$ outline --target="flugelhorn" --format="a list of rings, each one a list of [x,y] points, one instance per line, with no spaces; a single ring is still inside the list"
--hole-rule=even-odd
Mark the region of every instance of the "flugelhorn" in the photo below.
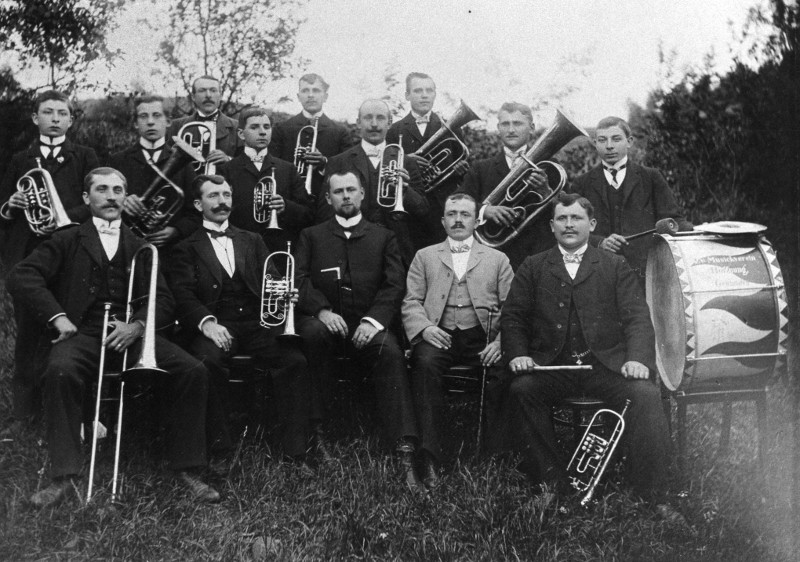
[[[406,214],[403,204],[403,179],[398,170],[404,167],[404,151],[402,147],[402,135],[400,135],[397,144],[387,144],[381,152],[378,184],[377,191],[377,204],[385,208],[390,208],[394,214]]]
[[[182,207],[184,199],[184,191],[169,177],[175,172],[190,162],[204,163],[204,157],[193,147],[176,136],[173,140],[174,144],[168,160],[160,170],[152,161],[147,161],[157,175],[141,198],[141,202],[147,208],[144,212],[135,216],[126,215],[126,222],[137,236],[144,237],[162,230]]]
[[[275,177],[275,168],[273,167],[270,175],[262,177],[254,187],[253,198],[253,214],[254,220],[258,223],[266,223],[269,219],[269,223],[266,228],[269,230],[281,230],[278,221],[276,209],[270,209],[269,206],[271,199],[276,193],[277,187]]]
[[[557,110],[556,119],[529,150],[515,163],[510,171],[500,183],[483,201],[482,205],[502,206],[511,207],[516,215],[511,225],[507,226],[497,224],[492,221],[486,221],[476,228],[475,236],[478,241],[487,246],[494,248],[502,247],[513,240],[540,215],[547,210],[548,203],[554,199],[563,188],[568,178],[563,166],[548,160],[575,137],[588,135],[582,128],[574,123],[562,112]],[[536,170],[545,172],[549,184],[544,188],[538,190],[531,180],[531,175]]]
[[[568,479],[573,488],[583,495],[580,503],[584,506],[591,501],[595,489],[607,467],[610,460],[621,438],[625,428],[624,416],[630,405],[630,400],[626,400],[621,414],[609,409],[598,410],[591,419],[581,440],[567,467]],[[592,427],[597,426],[605,426],[608,422],[602,418],[610,418],[614,425],[607,439],[596,433],[592,433]]]
[[[191,147],[196,149],[203,156],[203,160],[198,160],[195,165],[195,171],[208,175],[214,175],[216,172],[216,166],[206,160],[210,153],[216,149],[216,132],[217,134],[216,121],[193,121],[185,123],[178,132],[177,137]]]
[[[277,251],[270,254],[264,262],[262,277],[262,295],[260,313],[260,325],[266,328],[277,327],[285,324],[284,332],[277,337],[289,340],[297,340],[300,336],[295,332],[294,319],[294,305],[292,298],[294,291],[294,281],[295,263],[291,251],[291,243],[288,242],[286,251]],[[274,273],[277,269],[271,261],[275,261],[277,256],[286,255],[286,268],[284,278],[276,277]]]
[[[77,224],[69,219],[58,194],[50,173],[42,167],[40,158],[36,158],[37,167],[31,169],[18,180],[16,185],[17,191],[23,193],[27,201],[27,207],[24,211],[26,219],[31,230],[37,235],[44,236],[49,234],[60,228]],[[6,202],[0,211],[3,216],[9,216],[8,203]]]
[[[312,193],[312,184],[314,165],[306,163],[304,157],[307,153],[316,151],[316,146],[318,135],[319,116],[314,116],[312,123],[301,128],[298,133],[294,155],[294,165],[298,173],[304,178],[306,191],[310,196]]]
[[[460,128],[471,121],[480,119],[462,100],[460,106],[446,123],[442,118],[442,127],[433,134],[413,155],[426,161],[428,166],[421,166],[421,172],[426,194],[439,186],[455,172],[455,166],[462,161],[466,161],[469,156],[469,149],[460,137]]]

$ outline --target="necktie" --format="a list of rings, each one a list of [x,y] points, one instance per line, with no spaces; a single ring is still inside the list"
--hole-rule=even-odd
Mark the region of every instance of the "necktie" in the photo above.
[[[113,235],[117,234],[119,231],[119,227],[109,226],[107,226],[103,225],[105,226],[100,226],[98,227],[98,231],[100,234]]]
[[[569,263],[580,264],[582,259],[582,254],[573,254],[567,253],[563,255],[564,262],[565,264]]]
[[[156,158],[156,153],[161,151],[161,147],[157,148],[150,148],[142,147],[143,150],[149,155],[149,159],[154,162],[155,162]]]
[[[455,246],[451,246],[450,251],[451,249],[451,253],[465,253],[470,251],[470,245],[466,244],[462,244]]]
[[[41,150],[46,160],[50,161],[55,160],[57,153],[60,149],[60,144],[54,145],[47,144],[43,143],[40,143]]]
[[[197,119],[197,121],[216,121],[219,112],[215,112],[210,115],[206,116],[198,114]]]
[[[228,230],[220,231],[212,230],[207,228],[206,231],[212,238],[216,238],[225,237],[233,238],[233,233]]]
[[[617,180],[616,178],[617,172],[626,168],[626,165],[623,165],[618,168],[610,167],[605,167],[606,170],[611,174],[612,178],[613,181],[615,185],[617,184]]]

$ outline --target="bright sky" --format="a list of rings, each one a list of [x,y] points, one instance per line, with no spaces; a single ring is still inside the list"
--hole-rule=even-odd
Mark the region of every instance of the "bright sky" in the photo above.
[[[749,8],[764,0],[549,0],[476,1],[472,0],[396,0],[391,3],[372,0],[308,0],[307,23],[302,26],[297,41],[297,53],[310,61],[308,70],[322,74],[331,85],[330,96],[324,110],[332,117],[353,120],[362,99],[386,94],[383,77],[388,69],[395,69],[400,80],[410,71],[426,72],[435,79],[439,95],[435,109],[448,117],[460,97],[482,116],[498,108],[503,101],[514,100],[543,108],[536,121],[545,126],[552,120],[553,108],[559,106],[581,123],[591,127],[600,117],[610,114],[626,116],[628,100],[644,105],[648,92],[660,84],[659,43],[668,52],[675,49],[677,66],[699,65],[712,49],[720,68],[726,68]],[[126,92],[134,82],[169,95],[182,91],[179,84],[164,84],[163,77],[152,75],[154,54],[159,38],[136,22],[145,16],[166,23],[167,2],[142,2],[138,11],[129,11],[121,16],[122,25],[111,39],[111,46],[122,49],[124,56],[110,75],[117,88]],[[294,76],[254,95],[254,101],[292,114],[300,109],[297,102],[275,105],[283,95],[295,100],[296,84]],[[569,89],[571,93],[560,101],[553,95]]]

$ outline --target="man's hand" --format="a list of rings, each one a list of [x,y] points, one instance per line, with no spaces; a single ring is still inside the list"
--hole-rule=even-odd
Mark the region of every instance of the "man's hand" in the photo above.
[[[470,171],[470,167],[469,163],[465,160],[461,160],[455,164],[453,168],[453,175],[457,177],[461,177],[465,175]]]
[[[341,316],[328,309],[323,309],[317,314],[317,318],[324,324],[331,333],[338,335],[344,338],[346,338],[348,334],[348,328],[346,323]]]
[[[422,332],[422,339],[437,348],[445,350],[450,349],[452,342],[452,338],[450,334],[438,327],[433,325],[425,328]]]
[[[206,157],[206,162],[217,165],[220,164],[224,164],[232,159],[220,149],[216,149],[208,153]]]
[[[414,154],[406,154],[405,157],[406,159],[410,159],[414,161],[421,172],[425,172],[431,168],[431,164],[429,160],[422,156]]]
[[[625,378],[632,379],[649,379],[649,369],[644,365],[636,361],[627,361],[622,367],[621,371]]]
[[[525,356],[520,356],[512,359],[509,363],[509,367],[512,373],[518,374],[526,372],[532,371],[536,364],[531,357]]]
[[[8,206],[13,209],[18,209],[23,210],[28,208],[28,202],[26,197],[24,193],[19,191],[15,191],[11,196],[8,201]]]
[[[161,230],[146,236],[146,240],[156,246],[160,247],[178,236],[178,232],[175,227],[167,226]]]
[[[201,327],[201,330],[204,336],[211,340],[215,345],[226,352],[230,351],[233,338],[226,328],[216,322],[216,320],[210,318],[204,322]]]
[[[516,217],[514,210],[510,207],[502,206],[487,205],[483,215],[484,219],[493,221],[495,223],[507,227],[511,225]]]
[[[361,349],[372,341],[373,337],[378,333],[378,329],[374,325],[367,321],[362,321],[356,329],[352,338],[353,345],[357,349]]]
[[[124,199],[122,207],[125,212],[133,217],[137,217],[147,212],[147,208],[138,195],[133,194],[129,194]]]
[[[50,342],[53,344],[66,340],[77,334],[77,327],[64,315],[62,315],[57,317],[53,320],[52,325],[58,332],[58,337]]]
[[[535,169],[531,169],[531,170],[528,176],[527,181],[533,185],[535,191],[539,192],[543,192],[549,189],[548,178],[544,171]]]
[[[276,210],[277,213],[280,214],[285,210],[286,206],[285,200],[282,196],[277,194],[273,194],[270,198],[268,206],[269,210]]]
[[[603,239],[599,245],[600,248],[604,250],[619,254],[622,250],[624,246],[628,246],[629,242],[621,235],[613,233],[607,237],[608,238]]]
[[[396,171],[399,176],[403,181],[405,185],[409,185],[411,180],[408,171],[404,168],[397,168]]]
[[[308,151],[304,153],[302,158],[306,163],[313,166],[318,169],[324,167],[327,163],[327,159],[321,152],[317,151]]]
[[[115,320],[108,323],[114,328],[103,343],[107,348],[119,352],[123,352],[133,343],[142,336],[144,332],[144,328],[141,322],[135,321],[129,324],[124,322]]]
[[[479,356],[481,360],[481,364],[484,366],[489,367],[495,364],[500,360],[502,355],[500,342],[496,341],[493,341],[480,352]]]

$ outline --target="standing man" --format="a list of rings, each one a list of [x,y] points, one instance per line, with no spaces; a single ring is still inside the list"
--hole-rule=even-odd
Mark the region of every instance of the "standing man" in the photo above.
[[[216,125],[216,149],[208,154],[206,158],[207,162],[220,166],[232,159],[241,149],[241,143],[237,134],[237,124],[235,120],[222,113],[220,108],[221,98],[220,82],[216,77],[205,75],[195,79],[192,85],[192,99],[195,110],[194,114],[176,119],[171,123],[168,137],[176,136],[183,125],[189,122],[200,121],[213,121]]]
[[[511,168],[527,151],[533,143],[534,126],[531,109],[527,106],[513,101],[502,104],[498,114],[498,135],[503,148],[495,157],[477,161],[464,179],[459,191],[470,195],[481,203],[478,219],[478,223],[495,232],[514,223],[516,217],[511,205],[486,205],[482,203],[486,198],[509,173]],[[541,216],[526,228],[516,239],[500,248],[508,257],[514,270],[529,256],[553,246],[554,238],[548,226],[549,208]],[[543,171],[533,170],[530,177],[535,184],[535,189],[543,193],[547,190],[547,178]]]
[[[323,106],[328,97],[329,84],[318,74],[310,73],[300,77],[297,97],[302,106],[302,112],[275,126],[270,147],[271,153],[276,157],[285,161],[294,162],[298,135],[304,126],[311,125],[318,117],[316,150],[304,154],[303,159],[307,165],[313,165],[314,169],[311,194],[317,201],[325,196],[320,194],[324,177],[325,167],[328,159],[345,151],[353,145],[349,131],[344,127],[333,122],[323,111]]]
[[[403,179],[402,195],[404,207],[408,214],[398,214],[379,204],[378,197],[379,174],[381,153],[386,146],[386,134],[391,122],[391,114],[388,105],[384,101],[372,99],[364,101],[359,109],[357,123],[362,141],[359,144],[330,159],[326,169],[326,174],[340,173],[344,171],[352,171],[358,174],[360,182],[366,192],[361,209],[362,215],[371,222],[390,229],[395,233],[404,265],[407,268],[413,258],[415,250],[409,227],[409,219],[425,220],[429,209],[428,200],[420,190],[419,175],[413,160],[404,159],[404,167],[396,171]],[[318,207],[318,222],[330,219],[335,212],[326,199],[319,198]],[[411,170],[415,173],[411,176],[407,170]]]
[[[446,199],[442,221],[448,236],[445,241],[418,251],[408,272],[406,294],[402,307],[402,318],[407,337],[412,345],[412,384],[415,410],[420,431],[423,457],[423,481],[428,488],[435,488],[438,484],[437,465],[443,460],[439,432],[445,422],[445,410],[443,398],[442,375],[454,364],[482,365],[487,368],[497,364],[501,358],[499,316],[495,316],[487,338],[489,311],[497,313],[506,297],[513,275],[508,258],[500,252],[484,246],[474,240],[473,233],[476,222],[476,202],[468,194],[456,193]]]
[[[516,273],[505,303],[501,322],[503,355],[507,358],[510,379],[491,442],[501,449],[508,449],[521,453],[523,460],[520,468],[534,481],[566,488],[566,462],[559,454],[551,419],[551,408],[569,395],[589,395],[601,398],[612,410],[621,411],[626,400],[632,401],[626,419],[624,439],[629,447],[630,477],[636,493],[657,499],[664,483],[669,459],[670,442],[659,389],[653,378],[655,357],[654,332],[643,292],[630,268],[622,258],[587,245],[596,224],[591,203],[580,195],[561,192],[554,202],[551,226],[558,244],[554,248],[526,259]],[[531,371],[535,365],[577,365],[592,365],[593,371]]]
[[[120,365],[123,353],[128,349],[132,357],[140,355],[145,324],[154,321],[158,328],[171,326],[174,301],[162,275],[158,274],[156,318],[148,318],[146,302],[139,301],[129,323],[119,320],[110,320],[107,338],[103,340],[104,303],[111,303],[109,318],[125,318],[131,260],[144,241],[134,235],[120,220],[126,185],[125,179],[113,168],[98,168],[87,174],[83,198],[93,217],[78,227],[57,232],[14,268],[8,280],[8,288],[14,298],[24,303],[42,325],[46,324],[57,331],[42,379],[46,431],[53,484],[31,496],[31,503],[38,508],[52,506],[65,498],[81,471],[83,463],[81,425],[92,382],[97,379],[102,345],[107,349],[107,365]],[[158,334],[155,341],[156,358],[160,367],[170,374],[162,380],[171,399],[166,451],[171,465],[197,502],[219,501],[219,493],[198,478],[196,472],[206,465],[205,417],[209,373],[201,363]],[[137,266],[138,277],[133,280],[141,294],[149,289],[149,271]]]
[[[134,100],[134,111],[135,127],[139,135],[138,143],[109,157],[109,166],[121,172],[128,182],[127,195],[123,206],[124,210],[123,218],[137,218],[148,210],[141,198],[158,175],[153,166],[162,170],[174,149],[165,137],[169,123],[162,96],[144,96]],[[192,165],[188,163],[170,174],[170,178],[183,192],[183,208],[179,210],[164,228],[147,236],[147,241],[159,247],[171,244],[186,237],[199,226],[199,218],[190,200],[191,185],[195,175]],[[173,190],[167,186],[164,193],[173,194]],[[168,196],[163,206],[168,207],[171,201]]]
[[[259,325],[263,282],[262,273],[269,251],[258,234],[228,224],[233,196],[231,188],[222,177],[201,175],[194,181],[192,202],[203,217],[203,227],[176,246],[171,257],[168,274],[175,296],[178,314],[187,329],[194,334],[190,347],[191,354],[202,360],[211,372],[211,395],[209,403],[209,425],[215,435],[212,445],[223,451],[231,447],[230,433],[227,427],[229,369],[226,365],[226,359],[238,353],[252,354],[259,363],[270,371],[279,409],[278,416],[281,426],[281,443],[284,454],[291,458],[300,458],[305,454],[308,413],[308,377],[306,360],[299,348],[281,345],[276,339],[277,329],[267,329]],[[280,278],[279,273],[273,269],[272,274]]]
[[[657,221],[664,218],[674,218],[678,223],[681,231],[693,229],[659,170],[642,166],[629,160],[629,151],[634,140],[628,122],[618,117],[606,117],[598,123],[595,135],[595,147],[602,161],[600,165],[576,178],[572,185],[571,191],[582,195],[591,202],[596,211],[597,229],[591,236],[591,244],[600,248],[624,256],[644,287],[647,254],[653,243],[653,236],[645,236],[627,242],[624,237],[653,229]]]
[[[299,331],[305,342],[312,378],[311,415],[318,436],[332,397],[330,372],[332,359],[341,350],[372,376],[377,405],[388,441],[400,456],[407,482],[414,490],[421,487],[414,465],[417,433],[404,355],[391,329],[403,298],[405,274],[394,235],[391,231],[366,221],[360,211],[365,192],[354,172],[330,174],[326,179],[328,200],[335,213],[334,217],[324,223],[305,229],[301,234],[296,257],[297,276],[300,287],[299,311],[308,316],[301,321]]]

